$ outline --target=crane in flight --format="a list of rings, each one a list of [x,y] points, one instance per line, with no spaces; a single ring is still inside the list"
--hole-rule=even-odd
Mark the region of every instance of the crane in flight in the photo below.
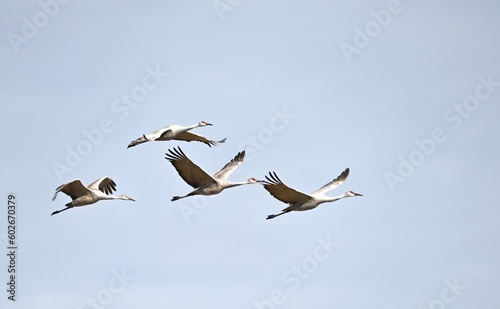
[[[349,174],[349,168],[346,168],[339,176],[323,186],[321,188],[310,194],[303,193],[287,186],[279,179],[275,172],[269,172],[269,176],[265,176],[266,180],[262,182],[266,190],[275,198],[285,203],[289,204],[289,206],[283,209],[281,213],[269,215],[266,220],[271,219],[289,212],[292,211],[304,211],[313,209],[323,203],[334,202],[342,198],[358,196],[362,196],[363,195],[352,191],[348,191],[341,195],[334,197],[325,196],[325,193],[335,188],[346,181]]]
[[[150,134],[144,135],[130,142],[127,148],[133,147],[139,144],[151,141],[161,141],[178,140],[190,142],[195,141],[201,142],[206,144],[210,147],[215,146],[220,143],[224,143],[227,138],[217,141],[210,140],[203,136],[193,133],[187,131],[198,127],[209,126],[213,125],[204,121],[200,121],[199,123],[190,126],[170,125],[164,127],[157,130]]]
[[[165,158],[174,166],[181,178],[195,190],[183,196],[174,196],[170,201],[175,201],[189,196],[198,195],[214,195],[219,193],[225,189],[248,184],[253,184],[259,182],[254,178],[250,178],[246,181],[238,182],[232,182],[227,179],[232,172],[243,162],[245,155],[245,151],[244,150],[240,152],[218,172],[211,176],[204,171],[190,160],[183,152],[180,147],[170,149]]]
[[[125,195],[116,196],[110,195],[114,191],[116,191],[116,183],[109,177],[105,176],[93,182],[86,187],[81,182],[79,179],[73,180],[58,187],[52,199],[54,201],[58,193],[62,192],[71,197],[72,201],[66,204],[66,208],[55,211],[50,215],[54,215],[74,207],[90,205],[102,200],[117,200],[115,199],[124,200],[135,201],[135,200]]]

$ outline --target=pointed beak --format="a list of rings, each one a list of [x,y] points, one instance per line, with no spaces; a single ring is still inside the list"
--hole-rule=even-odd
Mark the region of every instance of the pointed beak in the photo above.
[[[206,122],[205,121],[205,125],[212,126],[213,126],[213,124]]]
[[[356,193],[355,192],[355,196],[364,196],[362,194]]]
[[[130,202],[131,201],[135,201],[133,202],[137,201],[134,199],[129,197]]]

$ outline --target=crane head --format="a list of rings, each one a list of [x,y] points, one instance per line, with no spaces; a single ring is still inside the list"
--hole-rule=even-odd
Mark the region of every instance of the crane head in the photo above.
[[[351,190],[349,190],[346,194],[346,196],[352,197],[355,196],[362,196],[364,195],[355,192]]]
[[[136,200],[126,195],[122,195],[118,197],[121,198],[119,199],[132,201],[136,202],[134,201]]]
[[[252,183],[258,183],[259,181],[255,178],[251,177],[253,178],[250,178],[246,181],[251,184]]]
[[[199,122],[199,126],[212,126],[212,124],[202,120],[202,121]]]

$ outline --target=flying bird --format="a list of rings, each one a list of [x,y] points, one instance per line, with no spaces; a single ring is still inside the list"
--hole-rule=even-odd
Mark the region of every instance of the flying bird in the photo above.
[[[258,181],[254,178],[250,178],[246,181],[238,182],[232,182],[227,179],[232,172],[243,162],[245,155],[245,151],[244,150],[240,152],[218,172],[211,176],[209,175],[198,166],[191,161],[183,152],[180,147],[176,148],[170,149],[166,155],[165,159],[169,160],[177,171],[180,176],[184,181],[195,189],[195,190],[184,196],[174,196],[170,201],[175,201],[189,196],[198,195],[214,195],[219,193],[225,189],[242,185],[257,183]]]
[[[198,127],[209,126],[213,125],[204,121],[200,121],[199,123],[190,126],[170,125],[159,129],[150,134],[144,135],[140,137],[129,143],[128,148],[136,146],[136,145],[151,141],[160,141],[179,140],[188,142],[195,141],[201,142],[206,144],[210,147],[215,146],[220,143],[224,143],[227,138],[217,141],[210,140],[203,136],[193,133],[187,131]]]
[[[113,200],[117,199],[124,200],[135,201],[135,200],[125,195],[116,196],[110,195],[114,191],[116,191],[116,183],[110,178],[106,176],[97,180],[85,187],[78,178],[70,182],[64,184],[58,187],[52,199],[54,201],[58,193],[62,192],[71,197],[72,201],[66,204],[66,208],[54,212],[50,215],[54,215],[56,214],[74,207],[90,205],[102,200]]]
[[[292,211],[304,211],[313,209],[323,203],[334,202],[342,198],[358,196],[362,196],[363,195],[352,191],[348,191],[340,196],[332,197],[326,196],[325,193],[335,188],[346,181],[349,174],[349,168],[346,168],[339,176],[323,186],[321,188],[310,194],[303,193],[287,186],[279,179],[275,172],[269,172],[269,176],[265,176],[266,180],[262,182],[266,190],[275,198],[285,203],[289,204],[289,206],[283,209],[281,213],[269,215],[266,220],[271,219],[289,212]]]

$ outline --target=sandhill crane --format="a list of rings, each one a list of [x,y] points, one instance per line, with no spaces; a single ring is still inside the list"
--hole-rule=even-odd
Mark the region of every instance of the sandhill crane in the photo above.
[[[54,212],[50,215],[54,215],[58,213],[74,207],[89,205],[101,200],[112,200],[116,199],[134,201],[135,200],[125,195],[116,196],[110,195],[113,191],[116,191],[116,183],[110,178],[106,176],[97,180],[85,187],[78,178],[70,182],[64,184],[58,187],[52,199],[54,201],[58,193],[62,192],[71,197],[72,201],[66,204],[66,208]]]
[[[180,140],[189,142],[194,141],[202,142],[206,144],[210,147],[215,146],[219,143],[224,143],[227,138],[217,141],[210,140],[202,136],[188,131],[194,128],[206,126],[212,126],[212,124],[204,121],[200,121],[199,123],[190,126],[170,125],[159,129],[150,134],[144,135],[129,143],[128,148],[150,141],[159,141]]]
[[[291,211],[303,211],[313,209],[323,203],[336,201],[343,198],[357,196],[361,196],[363,195],[352,191],[348,191],[340,196],[332,197],[326,196],[325,193],[335,188],[339,185],[345,182],[349,174],[349,168],[346,168],[337,178],[326,184],[314,192],[310,194],[303,193],[287,186],[279,179],[275,172],[269,172],[269,176],[265,176],[268,181],[262,181],[266,190],[275,198],[290,205],[281,211],[281,213],[269,215],[266,220],[271,219]]]
[[[243,162],[245,155],[245,151],[240,152],[218,172],[213,177],[209,175],[187,157],[179,147],[171,150],[166,155],[165,159],[169,160],[177,171],[181,178],[188,184],[196,189],[184,196],[174,196],[170,201],[175,201],[182,198],[195,195],[212,195],[220,193],[224,189],[242,185],[257,183],[258,181],[254,178],[250,178],[246,181],[242,182],[231,182],[227,180],[228,176]]]

